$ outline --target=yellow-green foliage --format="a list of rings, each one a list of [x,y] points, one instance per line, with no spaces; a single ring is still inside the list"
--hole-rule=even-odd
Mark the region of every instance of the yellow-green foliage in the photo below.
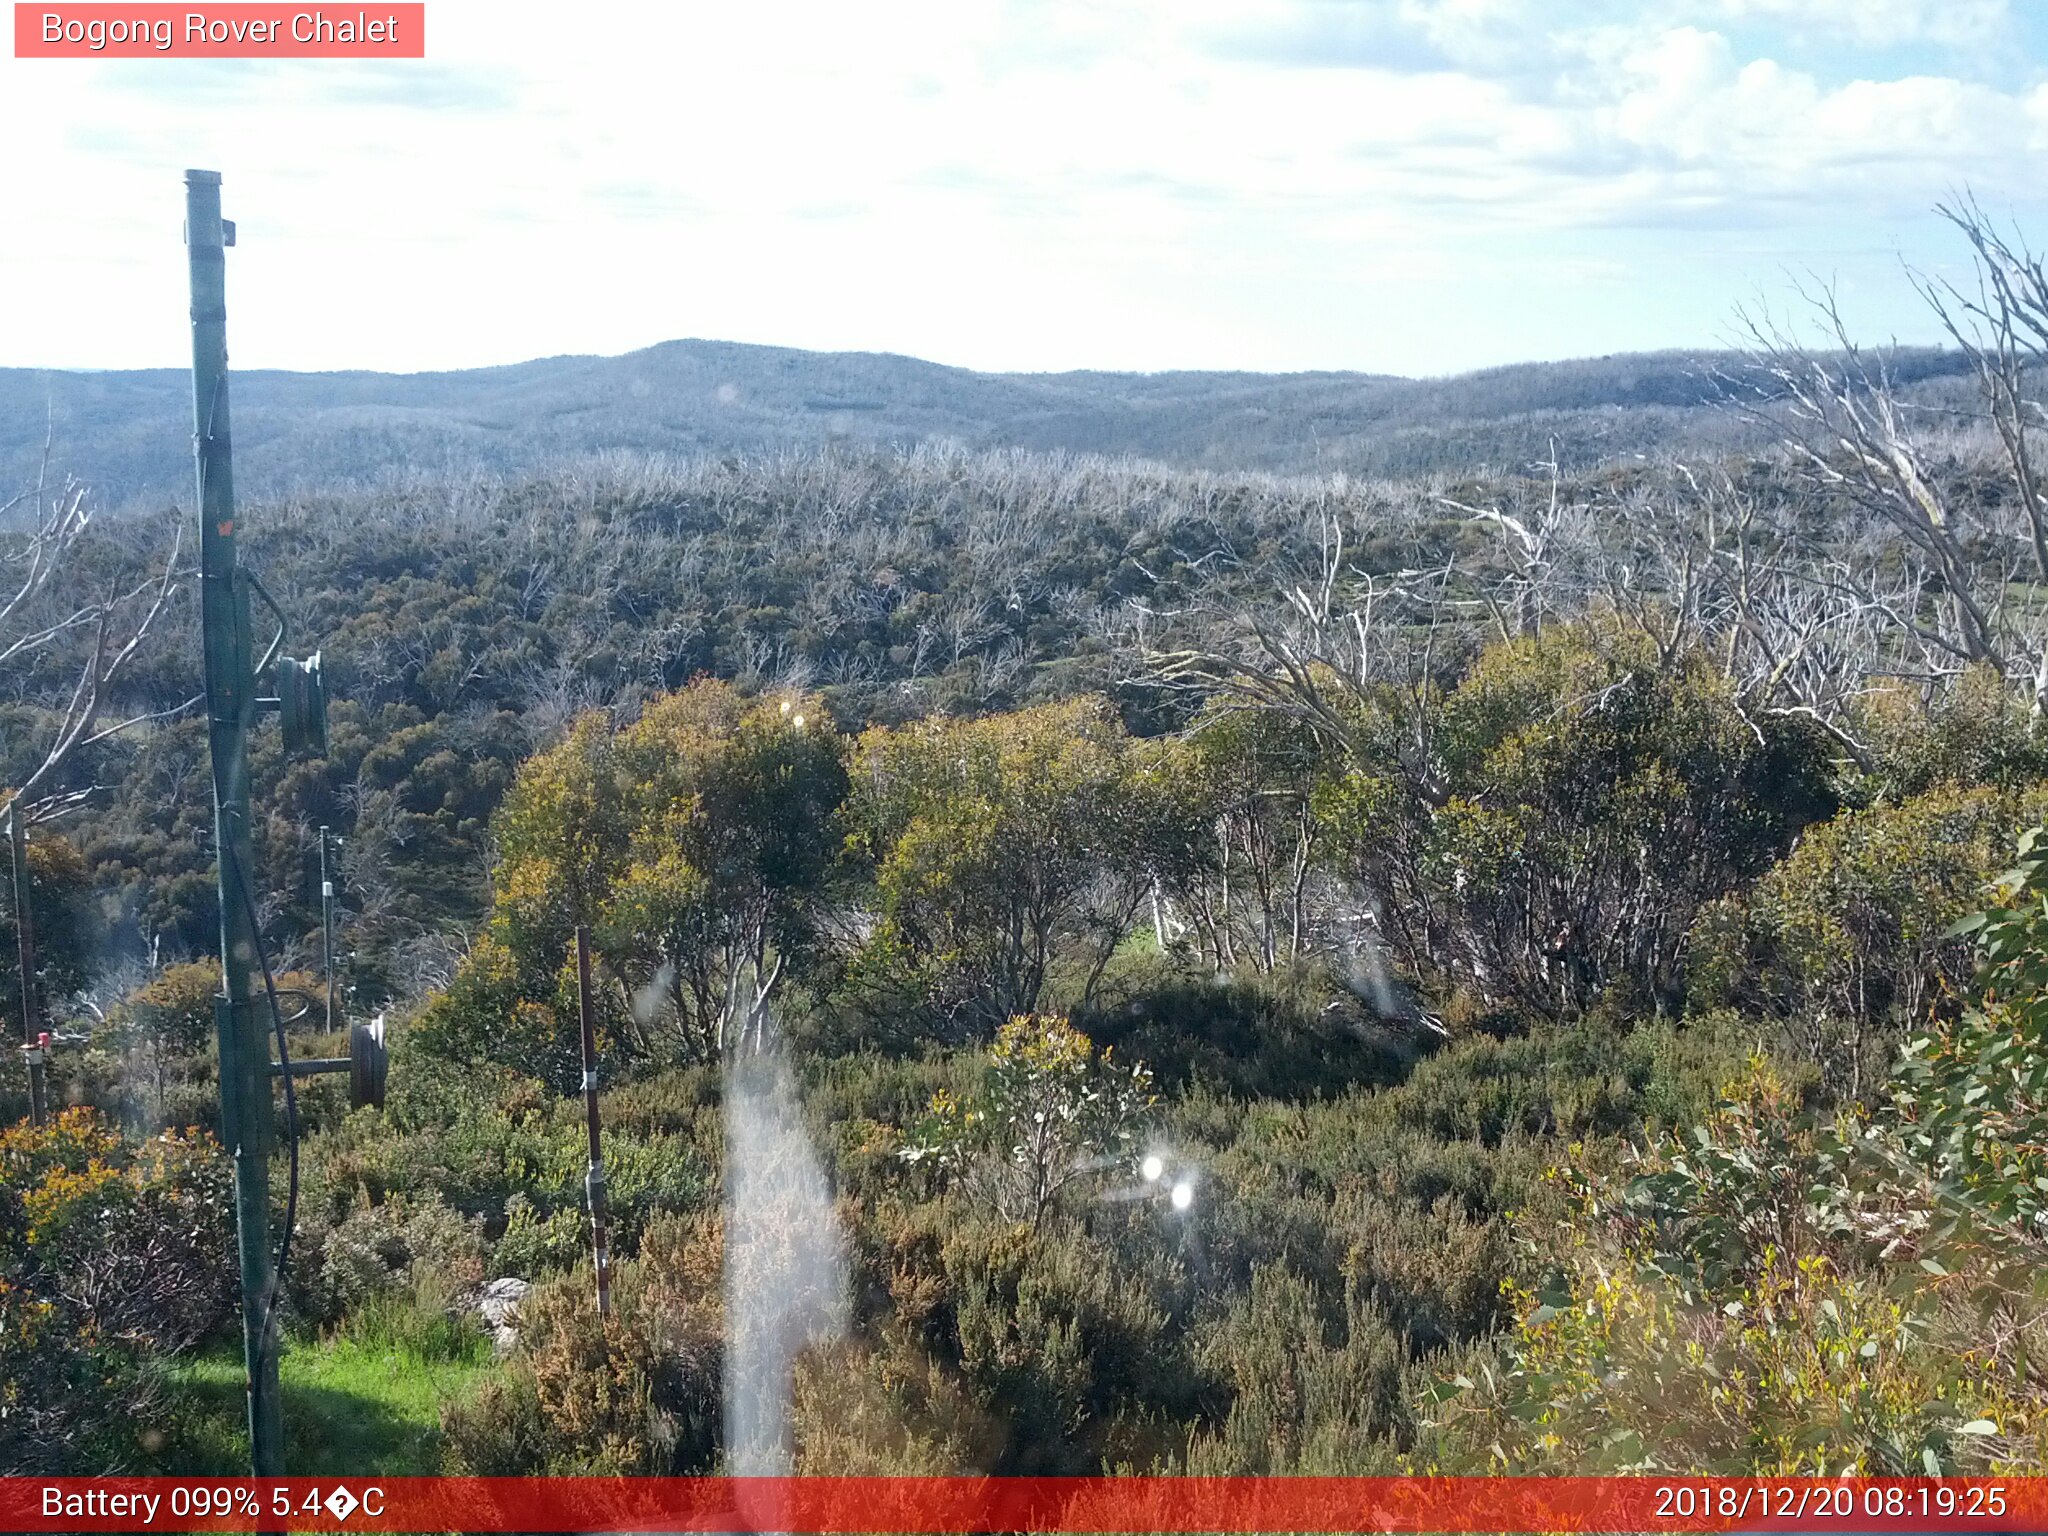
[[[971,1197],[1005,1218],[1039,1226],[1065,1195],[1085,1185],[1130,1172],[1146,1113],[1154,1104],[1149,1070],[1141,1063],[1118,1063],[1110,1050],[1096,1051],[1087,1037],[1060,1017],[1030,1015],[1013,1018],[997,1033],[979,1084],[966,1096],[943,1090],[933,1096],[925,1119],[911,1131],[898,1155],[910,1163],[932,1162],[959,1177]]]
[[[1604,1174],[1579,1155],[1553,1174],[1570,1194],[1561,1219],[1524,1225],[1532,1276],[1506,1287],[1516,1320],[1494,1359],[1437,1382],[1438,1455],[1515,1471],[1570,1472],[1665,1469],[1727,1473],[1900,1474],[2038,1470],[2048,1452],[2048,1396],[2032,1363],[2048,1345],[2048,1306],[2035,1279],[2043,1259],[2041,1183],[2048,1161],[2048,858],[2030,833],[2019,865],[1996,886],[1997,906],[1961,925],[1976,934],[1984,964],[1976,1003],[1957,1021],[1909,1043],[1874,1107],[1821,1122],[1760,1057],[1696,1133],[1625,1158],[1618,1173]]]
[[[219,961],[209,959],[167,967],[138,989],[122,1005],[138,1032],[151,1041],[162,1040],[174,1053],[201,1050],[210,1038],[214,1022],[214,1001],[221,989]]]
[[[1560,1306],[1519,1288],[1508,1293],[1518,1314],[1509,1367],[1496,1382],[1498,1423],[1491,1425],[1499,1471],[1556,1473],[1670,1470],[1817,1475],[1906,1475],[1954,1466],[1946,1454],[1958,1431],[1977,1421],[1982,1395],[1968,1393],[1956,1361],[1922,1339],[1924,1323],[1878,1285],[1845,1277],[1822,1255],[1788,1263],[1772,1253],[1756,1279],[1732,1293],[1690,1297],[1659,1272],[1587,1259],[1570,1297]]]
[[[215,1122],[219,1103],[211,1083],[211,1049],[215,1026],[215,999],[220,990],[219,962],[210,959],[165,967],[110,1010],[92,1038],[94,1046],[124,1078],[142,1077],[148,1085],[147,1101],[141,1092],[107,1092],[99,1100],[123,1099],[132,1119],[183,1124]]]
[[[1948,1470],[1993,1432],[1997,1394],[1963,1359],[1964,1323],[1923,1273],[1872,1260],[1850,1215],[1845,1154],[1831,1132],[1808,1125],[1765,1063],[1690,1142],[1673,1142],[1627,1161],[1618,1177],[1555,1171],[1572,1193],[1561,1219],[1524,1229],[1535,1281],[1511,1280],[1504,1292],[1514,1320],[1496,1359],[1440,1381],[1432,1394],[1446,1444],[1498,1471],[1551,1473],[1674,1470],[1728,1473],[1903,1475]]]
[[[1609,619],[1589,618],[1486,650],[1448,695],[1383,705],[1406,729],[1358,731],[1353,762],[1316,796],[1331,861],[1371,893],[1382,931],[1412,974],[1439,976],[1473,990],[1486,1004],[1566,1016],[1615,991],[1642,1008],[1662,1008],[1677,999],[1687,929],[1699,907],[1761,872],[1804,824],[1833,810],[1826,753],[1820,735],[1795,721],[1745,717],[1723,672],[1702,654],[1662,655],[1646,635]]]
[[[1994,883],[1992,906],[1957,925],[1958,933],[1974,938],[1982,961],[1975,1004],[1952,1023],[1907,1045],[1889,1106],[1899,1117],[1907,1159],[1932,1179],[1936,1237],[1986,1250],[1988,1258],[2014,1262],[2022,1271],[2038,1265],[2048,1224],[2048,846],[2048,830],[2036,828],[2019,840],[2020,861]]]
[[[231,1184],[226,1161],[208,1137],[170,1134],[132,1146],[90,1111],[73,1108],[40,1129],[23,1123],[0,1132],[0,1472],[49,1474],[57,1470],[95,1471],[133,1461],[161,1409],[142,1363],[154,1355],[185,1347],[218,1327],[229,1311],[234,1272],[230,1235]]]
[[[1190,927],[1192,944],[1218,969],[1241,964],[1266,972],[1314,945],[1314,906],[1308,882],[1327,823],[1313,812],[1315,788],[1325,775],[1329,754],[1307,724],[1281,713],[1243,708],[1233,700],[1213,699],[1180,737],[1164,741],[1151,750],[1151,769],[1160,776],[1157,799],[1164,816],[1151,842],[1163,889]]]
[[[836,815],[846,788],[842,741],[817,698],[795,692],[749,697],[723,682],[701,680],[649,704],[638,720],[616,733],[600,714],[582,717],[563,742],[525,763],[494,824],[500,849],[496,899],[488,927],[451,987],[428,1007],[418,1028],[420,1042],[447,1058],[503,1061],[567,1084],[576,1072],[575,977],[569,944],[578,923],[592,928],[606,1045],[637,1056],[704,1058],[767,1026],[768,996],[806,949],[815,891],[837,855]]]
[[[1167,814],[1158,798],[1164,786],[1136,771],[1142,757],[1105,701],[1087,697],[976,720],[932,719],[894,730],[872,729],[858,740],[853,773],[852,844],[874,862],[881,922],[863,965],[880,979],[893,980],[942,1017],[987,1025],[1038,1008],[1051,965],[1062,951],[1075,957],[1084,974],[1084,999],[1151,888],[1145,832]]]
[[[1902,682],[1876,683],[1854,703],[1847,725],[1852,735],[1862,744],[1871,763],[1855,786],[1860,794],[1896,804],[1940,786],[2019,789],[2048,777],[2048,740],[2030,694],[2007,683],[1991,665],[1978,662],[1938,691]]]
[[[1785,1021],[1798,1048],[1829,1067],[1853,1093],[1905,1032],[1926,1022],[1931,1008],[1952,1003],[1970,974],[1969,946],[1948,930],[1973,905],[1984,882],[2001,864],[2018,828],[2048,813],[2048,787],[2021,790],[1937,788],[1902,803],[1852,811],[1807,831],[1791,854],[1740,896],[1732,896],[1704,911],[1694,931],[1690,971],[1696,1003],[1735,1003]]]

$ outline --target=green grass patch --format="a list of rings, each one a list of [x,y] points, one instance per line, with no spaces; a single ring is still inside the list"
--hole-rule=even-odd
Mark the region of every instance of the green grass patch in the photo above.
[[[334,1337],[290,1339],[279,1364],[286,1437],[286,1471],[292,1475],[428,1475],[440,1471],[440,1412],[443,1402],[466,1393],[495,1366],[488,1343],[476,1329],[398,1315],[411,1309],[373,1310]],[[162,1375],[172,1403],[171,1431],[152,1457],[154,1471],[185,1475],[231,1474],[247,1471],[243,1361],[237,1340],[169,1362]]]

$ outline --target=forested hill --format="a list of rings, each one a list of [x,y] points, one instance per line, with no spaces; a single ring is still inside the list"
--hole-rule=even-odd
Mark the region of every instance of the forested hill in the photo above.
[[[685,339],[617,357],[559,357],[500,367],[423,374],[246,372],[235,375],[236,478],[246,493],[271,494],[406,470],[524,469],[589,452],[751,452],[840,441],[897,446],[944,438],[967,445],[1132,455],[1184,467],[1404,474],[1518,467],[1547,454],[1553,438],[1578,465],[1677,445],[1735,445],[1741,429],[1713,406],[1712,357],[1668,352],[1505,367],[1435,380],[1351,373],[1252,374],[1232,372],[987,374],[886,354],[828,353]],[[55,463],[88,478],[105,504],[183,495],[189,475],[189,375],[175,369],[92,373],[0,368],[0,486],[32,480],[49,427]],[[1960,357],[1927,350],[1897,359],[1900,378],[1939,390],[1962,369]]]

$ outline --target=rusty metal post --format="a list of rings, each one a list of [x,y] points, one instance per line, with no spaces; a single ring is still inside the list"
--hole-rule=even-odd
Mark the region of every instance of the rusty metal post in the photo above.
[[[586,1199],[591,1218],[598,1313],[602,1316],[611,1312],[606,1186],[602,1154],[588,930],[580,924],[575,930],[582,1064],[588,1138],[588,1166],[586,1178]]]
[[[12,897],[17,930],[19,971],[22,999],[23,1056],[28,1075],[32,1125],[43,1126],[48,1119],[47,1041],[41,1028],[36,986],[38,959],[27,865],[26,834],[19,798],[9,803],[8,812]]]
[[[325,824],[319,828],[319,860],[322,906],[322,964],[325,983],[326,1029],[330,1035],[338,1029],[337,992],[334,965],[334,885],[329,865],[330,830]]]

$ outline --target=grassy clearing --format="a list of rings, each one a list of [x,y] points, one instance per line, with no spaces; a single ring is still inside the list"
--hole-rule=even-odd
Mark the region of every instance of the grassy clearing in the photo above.
[[[443,1402],[467,1392],[493,1365],[489,1344],[473,1329],[443,1322],[425,1325],[399,1308],[372,1308],[343,1335],[289,1340],[280,1364],[288,1471],[294,1475],[426,1475],[440,1471],[440,1409]],[[243,1365],[238,1342],[231,1340],[166,1365],[164,1384],[175,1406],[171,1435],[151,1455],[160,1470],[186,1475],[229,1474],[247,1470]]]

